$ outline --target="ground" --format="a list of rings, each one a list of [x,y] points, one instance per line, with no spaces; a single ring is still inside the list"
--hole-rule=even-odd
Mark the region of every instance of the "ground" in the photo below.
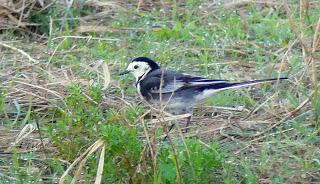
[[[0,80],[0,183],[68,183],[72,182],[91,183],[198,183],[320,183],[320,93],[319,89],[320,53],[320,4],[319,0],[283,1],[100,1],[56,1],[52,3],[46,1],[26,0],[24,5],[17,1],[0,8]],[[254,86],[250,88],[219,93],[195,109],[189,127],[185,127],[187,115],[173,116],[149,106],[140,99],[134,87],[134,78],[130,76],[118,76],[132,59],[140,56],[146,56],[152,58],[164,67],[203,77],[241,81],[267,78],[288,77],[290,80]],[[172,131],[168,132],[169,123],[177,124]]]

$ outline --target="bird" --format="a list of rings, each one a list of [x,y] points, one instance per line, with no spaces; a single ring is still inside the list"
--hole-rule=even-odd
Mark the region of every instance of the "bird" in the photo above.
[[[193,107],[202,103],[215,94],[222,91],[250,86],[263,83],[288,79],[287,77],[263,79],[257,80],[238,82],[230,82],[227,80],[212,79],[180,73],[172,70],[162,69],[156,62],[149,58],[145,57],[139,57],[132,60],[128,65],[125,71],[119,74],[122,75],[132,73],[136,80],[135,85],[138,93],[142,98],[150,104],[158,106],[162,104],[165,105],[165,109],[175,115],[188,113],[192,114]]]

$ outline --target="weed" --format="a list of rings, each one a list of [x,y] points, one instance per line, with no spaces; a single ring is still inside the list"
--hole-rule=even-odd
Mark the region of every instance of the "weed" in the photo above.
[[[66,99],[67,110],[66,113],[59,112],[55,115],[57,119],[55,124],[48,125],[48,133],[52,139],[58,146],[59,149],[67,159],[73,158],[84,145],[86,145],[88,140],[93,140],[97,138],[98,134],[98,129],[100,128],[100,124],[105,121],[105,117],[102,109],[96,106],[93,100],[100,102],[101,98],[101,90],[98,91],[99,87],[93,87],[89,88],[90,99],[83,94],[78,84],[74,86],[70,87],[70,95]]]

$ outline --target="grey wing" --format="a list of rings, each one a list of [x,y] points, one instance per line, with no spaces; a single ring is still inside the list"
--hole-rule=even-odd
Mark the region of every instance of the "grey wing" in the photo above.
[[[186,85],[186,83],[182,81],[177,80],[176,77],[176,73],[172,71],[166,70],[156,70],[147,75],[147,77],[140,82],[140,88],[142,92],[149,93],[171,93]]]
[[[143,87],[142,88],[146,89],[151,93],[171,93],[180,89],[189,87],[194,86],[200,86],[213,84],[224,83],[228,81],[224,80],[216,80],[199,77],[195,77],[190,75],[178,73],[170,70],[157,70],[152,72],[151,72],[146,79],[142,82]]]

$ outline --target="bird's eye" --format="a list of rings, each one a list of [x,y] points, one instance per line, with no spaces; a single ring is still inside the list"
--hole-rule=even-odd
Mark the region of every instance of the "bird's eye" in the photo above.
[[[140,66],[136,65],[135,64],[134,69],[138,69],[139,67]]]

